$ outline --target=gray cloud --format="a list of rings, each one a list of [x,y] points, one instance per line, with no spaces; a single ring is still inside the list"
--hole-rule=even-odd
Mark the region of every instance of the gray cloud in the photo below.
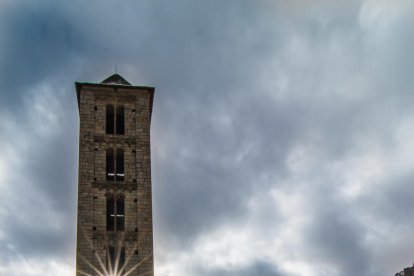
[[[78,117],[73,81],[99,82],[112,72],[115,63],[120,74],[134,84],[154,85],[156,89],[152,127],[152,144],[156,264],[159,275],[390,275],[409,263],[409,245],[414,243],[409,234],[413,225],[409,221],[412,167],[410,162],[412,109],[412,19],[413,6],[405,1],[394,3],[363,1],[312,2],[294,1],[220,1],[198,2],[184,0],[165,3],[158,1],[85,3],[81,1],[54,3],[45,0],[37,2],[5,2],[1,4],[0,21],[0,124],[2,131],[0,138],[4,151],[0,158],[0,189],[5,196],[0,205],[0,272],[11,274],[12,256],[21,255],[23,259],[46,263],[59,255],[57,262],[74,262],[77,138]],[[382,240],[391,234],[399,237],[386,242]]]
[[[205,271],[205,268],[201,271],[194,271],[194,275],[204,275],[225,276],[246,276],[250,275],[267,276],[285,276],[289,275],[279,272],[277,268],[275,268],[272,264],[262,261],[258,261],[246,267],[233,269],[221,270],[217,269]]]

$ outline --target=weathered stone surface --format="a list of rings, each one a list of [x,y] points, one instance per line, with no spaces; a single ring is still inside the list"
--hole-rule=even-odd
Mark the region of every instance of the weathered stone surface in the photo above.
[[[93,275],[98,275],[88,263],[93,265],[102,271],[98,258],[105,264],[108,246],[115,246],[121,243],[125,247],[127,263],[126,272],[153,252],[152,206],[150,144],[150,128],[152,105],[154,89],[150,87],[142,87],[129,85],[76,83],[80,118],[79,151],[77,250],[76,262],[77,270]],[[125,201],[125,231],[106,231],[106,199],[107,195],[123,196]],[[108,148],[116,149],[121,148],[124,152],[124,170],[125,176],[123,181],[106,181],[106,152]],[[106,134],[106,107],[109,103],[115,107],[122,105],[125,110],[125,135]],[[130,275],[137,275],[150,271],[153,276],[153,257],[151,256]]]

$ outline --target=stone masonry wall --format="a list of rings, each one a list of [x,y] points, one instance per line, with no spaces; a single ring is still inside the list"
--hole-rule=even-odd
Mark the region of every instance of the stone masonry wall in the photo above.
[[[151,182],[150,137],[150,122],[151,94],[147,90],[136,87],[123,88],[119,86],[115,89],[104,85],[98,86],[82,85],[79,101],[80,124],[78,199],[77,261],[77,270],[93,275],[98,274],[91,268],[91,264],[102,271],[100,261],[105,267],[106,261],[106,250],[109,245],[115,246],[120,243],[125,247],[127,264],[126,271],[133,268],[140,261],[153,253],[152,205]],[[106,199],[107,195],[121,196],[125,199],[125,231],[111,232],[106,231]],[[106,150],[109,148],[115,149],[122,148],[124,152],[124,162],[125,176],[124,181],[106,181]],[[125,109],[125,135],[105,134],[106,104],[111,104],[115,107],[121,104]],[[152,271],[149,275],[153,275],[153,257],[151,256],[130,275],[138,275],[145,272]]]

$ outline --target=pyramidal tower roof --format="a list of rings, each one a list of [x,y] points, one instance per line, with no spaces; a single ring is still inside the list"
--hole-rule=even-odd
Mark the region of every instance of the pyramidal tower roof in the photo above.
[[[103,91],[106,93],[111,90],[116,91],[134,91],[137,93],[146,93],[146,92],[151,94],[150,98],[151,104],[150,113],[152,113],[152,105],[154,94],[155,88],[148,86],[139,86],[133,85],[123,78],[123,77],[116,73],[110,76],[104,80],[100,83],[75,82],[76,91],[78,103],[78,107],[80,108],[80,102],[81,92],[87,90],[91,89],[98,90],[103,88],[102,92]]]
[[[101,82],[103,84],[108,84],[125,85],[131,85],[131,83],[130,83],[121,76],[118,74],[114,74],[112,75]]]

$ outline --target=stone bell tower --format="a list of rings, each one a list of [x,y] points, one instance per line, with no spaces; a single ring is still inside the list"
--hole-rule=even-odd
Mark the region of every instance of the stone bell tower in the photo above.
[[[150,126],[154,93],[154,87],[133,86],[118,74],[114,74],[98,84],[75,82],[80,118],[79,157],[77,233],[76,275],[133,275],[153,275],[153,243],[151,177],[150,144]]]

